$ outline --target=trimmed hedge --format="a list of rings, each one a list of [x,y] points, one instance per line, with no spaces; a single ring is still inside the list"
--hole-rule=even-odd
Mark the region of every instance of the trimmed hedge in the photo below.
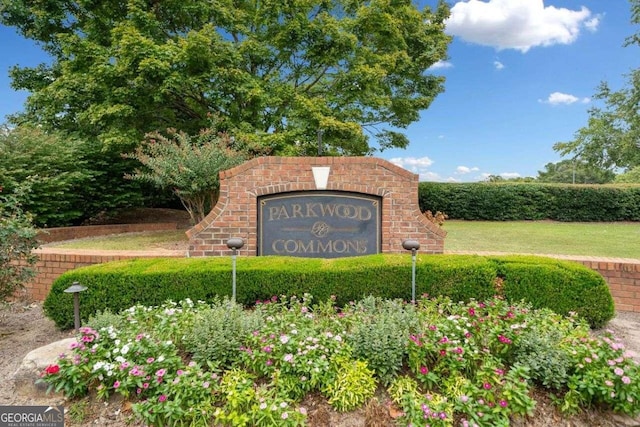
[[[418,257],[416,269],[416,295],[447,296],[455,301],[484,300],[498,293],[513,301],[527,300],[536,308],[546,307],[565,315],[573,311],[585,318],[592,327],[599,327],[614,316],[613,301],[607,284],[599,274],[577,263],[530,256],[423,255]],[[108,309],[116,313],[135,304],[159,305],[169,300],[177,301],[184,299],[211,301],[215,296],[231,296],[231,263],[227,257],[173,259],[159,258],[118,261],[81,268],[67,272],[56,280],[44,303],[45,313],[62,329],[73,328],[73,297],[63,291],[76,280],[89,288],[80,296],[83,321],[98,312]],[[400,255],[373,255],[363,257],[332,259],[319,259],[276,257],[251,257],[238,259],[237,268],[237,302],[248,306],[276,295],[300,295],[308,292],[318,301],[323,301],[336,294],[338,306],[370,295],[411,300],[411,257]]]
[[[560,221],[640,221],[640,185],[582,185],[527,183],[449,183],[421,182],[419,186],[419,204],[422,211],[445,212],[450,219],[511,221],[518,220],[541,220],[548,219]]]

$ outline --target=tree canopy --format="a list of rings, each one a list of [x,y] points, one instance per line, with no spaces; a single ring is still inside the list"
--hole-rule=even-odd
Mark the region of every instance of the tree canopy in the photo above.
[[[612,182],[615,177],[614,172],[593,165],[578,159],[572,160],[565,160],[555,163],[546,163],[544,171],[538,171],[537,181],[547,183],[563,183],[586,184],[602,184]]]
[[[25,113],[12,117],[14,122],[28,121],[102,142],[129,148],[141,141],[147,132],[173,128],[194,135],[207,124],[208,114],[221,117],[220,129],[256,141],[274,153],[301,154],[315,152],[317,133],[321,131],[326,149],[333,154],[364,155],[376,149],[407,146],[408,140],[399,130],[418,120],[420,111],[427,108],[443,88],[444,78],[429,74],[428,69],[439,60],[445,59],[451,38],[444,33],[444,22],[450,11],[443,0],[434,11],[426,6],[422,11],[409,0],[219,0],[204,2],[197,0],[120,0],[88,1],[53,0],[39,3],[27,0],[0,0],[0,23],[16,27],[25,37],[38,41],[51,56],[53,62],[32,68],[14,67],[11,72],[13,88],[30,91]]]
[[[630,169],[640,164],[640,69],[633,69],[627,76],[626,87],[616,91],[612,90],[606,82],[601,83],[593,99],[603,101],[604,106],[590,109],[588,124],[577,131],[572,141],[555,143],[554,149],[563,155],[569,155],[584,160],[593,165],[606,168],[615,168]],[[630,0],[631,8],[632,22],[640,25],[640,0]],[[627,38],[626,45],[640,45],[640,32]]]

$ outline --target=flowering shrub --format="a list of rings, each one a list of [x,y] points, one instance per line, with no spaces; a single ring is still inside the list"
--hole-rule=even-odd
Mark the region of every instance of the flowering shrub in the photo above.
[[[567,343],[567,350],[573,361],[573,372],[570,376],[567,385],[569,392],[565,394],[562,408],[568,412],[575,412],[583,405],[602,404],[616,411],[632,415],[640,414],[640,369],[631,352],[625,350],[624,344],[616,340],[611,331],[607,331],[603,338],[590,338],[586,337],[576,338]]]
[[[414,426],[450,426],[457,422],[464,426],[508,426],[512,418],[532,415],[535,403],[530,394],[534,377],[541,387],[552,387],[561,410],[572,412],[596,404],[630,415],[638,414],[640,368],[611,333],[593,339],[585,323],[521,304],[510,304],[498,298],[482,302],[456,303],[444,298],[432,300],[423,297],[416,305],[367,298],[340,311],[335,308],[333,299],[313,305],[309,294],[302,297],[278,297],[257,304],[247,317],[251,323],[213,321],[212,338],[219,341],[234,331],[238,336],[222,351],[196,359],[189,349],[205,315],[215,313],[224,320],[221,309],[226,307],[235,319],[239,313],[227,300],[210,305],[186,301],[154,307],[136,306],[122,312],[118,327],[82,328],[68,355],[61,355],[57,364],[49,365],[41,377],[53,389],[72,397],[94,392],[102,399],[116,393],[132,401],[133,413],[144,423],[157,426],[169,425],[296,426],[306,423],[306,409],[298,403],[309,391],[321,392],[336,410],[347,411],[364,405],[375,393],[378,381],[386,386],[394,405],[401,413],[398,422]],[[558,357],[566,374],[559,383],[540,381],[531,362],[531,333],[555,337],[557,346],[538,345],[539,359]],[[404,338],[404,344],[367,345],[362,342],[362,336],[385,336],[385,328],[377,326],[363,335],[363,325],[392,325]],[[388,361],[373,356],[372,350],[378,348],[399,356]]]

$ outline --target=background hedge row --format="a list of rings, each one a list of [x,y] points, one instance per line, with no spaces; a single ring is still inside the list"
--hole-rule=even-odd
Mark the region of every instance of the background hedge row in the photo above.
[[[561,221],[640,221],[640,185],[580,185],[525,183],[446,183],[422,182],[419,186],[419,203],[422,211],[429,210],[434,213],[438,211],[446,213],[450,219],[479,220],[543,220],[547,219]]]
[[[613,317],[614,311],[613,301],[608,287],[602,276],[580,264],[547,258],[527,256],[418,255],[416,277],[416,295],[447,296],[455,301],[484,300],[498,294],[512,301],[528,300],[535,308],[547,307],[561,314],[576,312],[596,328]],[[231,267],[229,258],[213,257],[209,258],[160,259],[144,259],[112,262],[69,271],[56,279],[44,304],[45,313],[62,329],[73,328],[73,297],[63,291],[76,280],[89,288],[81,294],[81,314],[85,321],[92,315],[107,308],[116,313],[135,304],[158,305],[168,300],[178,301],[184,299],[211,301],[216,296],[231,296]],[[338,306],[370,295],[411,300],[411,257],[399,255],[373,255],[364,257],[333,259],[317,259],[274,257],[239,258],[237,273],[237,301],[247,306],[276,295],[299,295],[310,293],[318,301],[325,301],[332,295],[336,295]]]

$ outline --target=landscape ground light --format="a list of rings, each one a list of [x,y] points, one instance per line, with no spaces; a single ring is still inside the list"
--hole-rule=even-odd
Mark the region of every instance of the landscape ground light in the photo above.
[[[407,239],[402,242],[402,245],[405,250],[411,250],[412,254],[412,304],[416,302],[415,288],[416,284],[416,253],[420,246],[419,242],[415,240]]]
[[[244,246],[244,239],[235,237],[231,238],[227,241],[227,247],[232,250],[232,301],[235,302],[236,300],[236,266],[237,250]]]
[[[73,284],[62,292],[73,294],[74,302],[74,325],[76,333],[79,331],[80,325],[80,320],[79,293],[84,291],[88,288],[80,284],[76,280]]]

